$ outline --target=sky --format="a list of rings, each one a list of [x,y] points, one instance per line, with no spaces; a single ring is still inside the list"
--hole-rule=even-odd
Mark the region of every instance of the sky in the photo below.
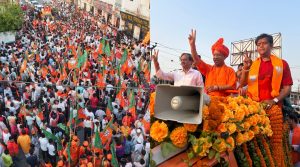
[[[211,47],[220,37],[224,37],[224,43],[230,50],[231,46],[231,42],[252,38],[264,33],[272,34],[280,32],[282,36],[282,58],[287,61],[290,67],[294,83],[293,87],[293,91],[297,91],[300,86],[300,56],[299,52],[300,46],[300,1],[263,0],[233,0],[229,1],[205,0],[151,0],[150,13],[151,44],[158,43],[156,49],[160,50],[158,58],[162,70],[168,72],[176,69],[180,69],[179,55],[183,52],[190,52],[188,37],[192,29],[196,29],[197,33],[196,42],[197,52],[201,55],[203,60],[210,64],[213,64],[211,51]],[[229,56],[226,60],[226,64],[231,65]],[[154,69],[151,70],[153,75]]]

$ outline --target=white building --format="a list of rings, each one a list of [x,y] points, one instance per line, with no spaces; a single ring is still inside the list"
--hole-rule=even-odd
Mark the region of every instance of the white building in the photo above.
[[[136,39],[140,39],[146,35],[150,28],[149,22],[150,18],[150,0],[65,0],[70,1],[74,2],[74,3],[87,11],[91,11],[96,15],[100,14],[100,15],[104,16],[105,20],[118,27],[122,30],[125,30],[132,34]]]

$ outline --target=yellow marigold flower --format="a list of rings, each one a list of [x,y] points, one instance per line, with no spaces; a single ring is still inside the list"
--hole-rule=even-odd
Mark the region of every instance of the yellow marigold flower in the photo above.
[[[209,154],[209,149],[211,148],[212,144],[210,141],[209,143],[207,138],[200,138],[196,140],[199,141],[195,143],[197,144],[193,145],[193,150],[196,154],[197,152],[198,147],[202,147],[202,151],[199,153],[197,154],[201,157],[207,156],[208,152]],[[202,145],[198,145],[199,142],[200,144],[200,142],[204,143]]]
[[[250,130],[247,132],[248,140],[248,141],[252,140],[254,138],[255,134],[252,130]]]
[[[188,138],[187,130],[183,127],[179,127],[175,128],[172,132],[171,131],[170,138],[172,142],[176,147],[183,148],[187,143],[187,136]]]
[[[244,142],[250,141],[249,138],[249,136],[247,132],[246,131],[243,135]]]
[[[227,123],[227,128],[230,135],[234,133],[237,129],[237,128],[236,124],[232,123]]]
[[[250,128],[251,124],[247,121],[245,123],[244,121],[244,126],[243,126],[245,130],[248,130]]]
[[[163,122],[159,123],[159,121],[155,121],[152,125],[150,129],[150,135],[152,139],[158,142],[162,142],[168,135],[168,126]]]
[[[244,137],[241,133],[238,133],[237,137],[236,135],[236,141],[237,145],[240,145],[244,143]]]
[[[231,151],[235,148],[235,141],[234,140],[231,136],[226,139],[226,143],[227,143],[231,146],[228,148],[230,152]]]
[[[240,109],[244,111],[245,115],[246,116],[247,116],[251,113],[250,112],[248,108],[245,104],[241,104],[240,107]]]
[[[212,147],[217,151],[221,153],[222,152],[226,151],[227,148],[226,143],[224,139],[217,139],[217,140],[221,140],[220,144],[219,142],[218,144],[216,140],[215,142]]]
[[[266,130],[266,133],[265,134],[270,137],[271,136],[273,135],[273,131],[269,128],[264,129]]]
[[[183,124],[185,129],[189,132],[195,132],[197,129],[198,125],[196,124]]]
[[[245,116],[245,112],[241,109],[237,108],[235,115],[235,119],[239,120],[237,121],[242,121],[243,120]]]

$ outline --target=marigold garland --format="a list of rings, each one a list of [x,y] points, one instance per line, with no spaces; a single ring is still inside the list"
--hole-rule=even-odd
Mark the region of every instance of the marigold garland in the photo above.
[[[166,124],[163,122],[159,123],[159,121],[155,121],[152,125],[150,129],[150,134],[151,138],[158,142],[162,142],[168,135],[168,128],[167,124]]]
[[[281,109],[278,105],[274,105],[272,108],[267,111],[267,113],[269,116],[270,120],[271,128],[273,132],[273,136],[270,138],[271,142],[271,148],[272,146],[274,160],[277,165],[277,166],[284,167],[285,167],[284,158],[284,152],[282,138],[283,140],[283,118]]]
[[[266,164],[266,166],[270,167],[268,166],[270,166],[270,161],[268,156],[266,152],[266,147],[265,149],[262,143],[262,142],[259,137],[256,137],[256,140],[259,148],[261,152],[263,157]]]
[[[265,149],[270,162],[270,167],[275,167],[275,163],[272,155],[271,152],[269,145],[264,137],[260,137],[260,138]]]
[[[260,163],[261,167],[267,167],[266,163],[262,154],[261,150],[260,150],[256,140],[255,138],[253,141],[255,147],[255,151],[258,156],[260,159]]]
[[[197,129],[198,125],[196,124],[183,124],[185,129],[189,132],[195,132]]]
[[[242,148],[247,160],[250,167],[252,167],[252,160],[248,151],[248,149],[246,143],[243,143],[242,146]]]
[[[171,132],[170,137],[171,140],[174,145],[180,148],[184,148],[182,147],[186,146],[188,137],[187,130],[183,127],[178,127],[176,128]]]

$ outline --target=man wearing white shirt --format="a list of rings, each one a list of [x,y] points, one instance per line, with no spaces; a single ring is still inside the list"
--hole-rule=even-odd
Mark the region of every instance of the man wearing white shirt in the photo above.
[[[47,147],[49,143],[48,139],[47,139],[43,133],[42,133],[40,138],[39,139],[40,146],[42,153],[43,159],[45,159],[47,155],[48,149]]]
[[[192,68],[193,60],[191,54],[187,53],[183,53],[180,57],[181,64],[182,68],[182,70],[175,71],[167,73],[163,72],[160,67],[158,61],[158,51],[155,51],[153,57],[154,64],[156,73],[156,76],[161,79],[166,80],[174,81],[174,86],[188,85],[189,86],[202,86],[204,85],[202,77],[199,71],[195,70]]]
[[[54,165],[56,161],[56,155],[55,150],[56,152],[54,145],[54,143],[52,139],[50,139],[48,145],[47,144],[48,153],[49,157],[47,158],[49,158],[52,165]]]

